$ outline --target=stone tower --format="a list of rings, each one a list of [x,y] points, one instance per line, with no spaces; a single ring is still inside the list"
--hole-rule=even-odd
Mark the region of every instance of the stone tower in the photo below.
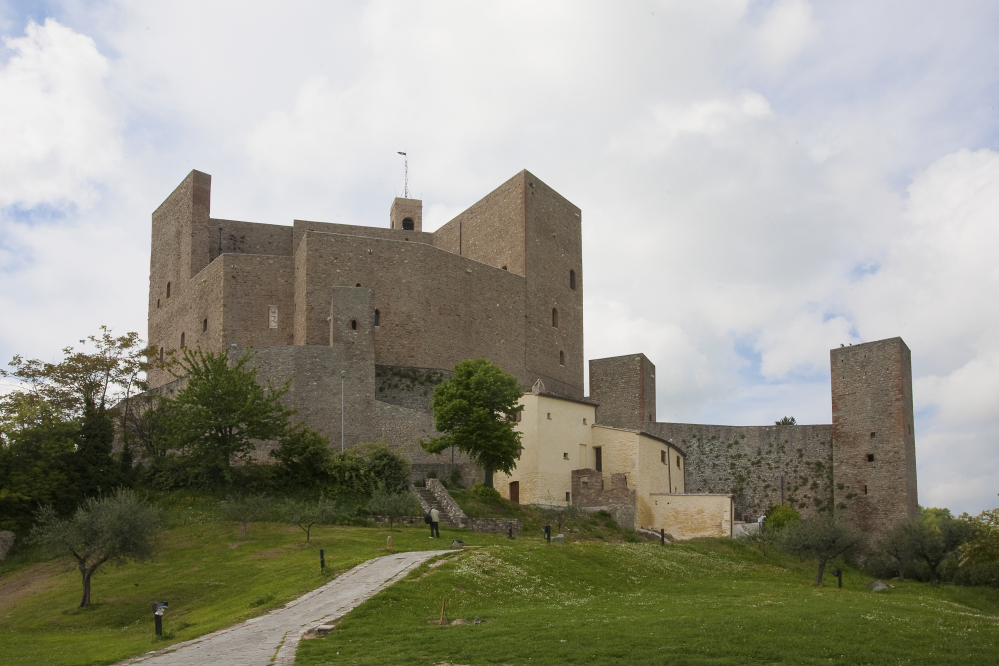
[[[403,198],[394,198],[390,211],[390,228],[394,230],[415,231],[419,232],[422,231],[422,200]]]
[[[589,398],[599,405],[596,412],[596,423],[603,425],[627,428],[642,428],[643,424],[656,421],[656,398],[655,365],[642,353],[630,355],[589,360]]]
[[[864,532],[875,535],[884,532],[897,522],[918,516],[910,350],[900,337],[888,339],[831,350],[832,431],[834,485],[834,500],[838,511],[842,511]]]

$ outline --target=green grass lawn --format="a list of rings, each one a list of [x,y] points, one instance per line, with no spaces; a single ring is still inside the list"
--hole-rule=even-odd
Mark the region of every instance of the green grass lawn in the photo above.
[[[549,546],[529,535],[512,543],[457,554],[436,568],[425,564],[404,580],[355,609],[329,636],[303,642],[298,649],[298,664],[821,664],[959,664],[963,666],[999,663],[999,593],[995,590],[905,582],[883,594],[866,591],[867,575],[848,568],[840,590],[831,576],[823,587],[813,588],[814,565],[787,558],[765,566],[755,551],[732,540],[700,540],[666,545],[583,543]],[[437,627],[442,601],[447,600],[446,618],[470,622]]]
[[[82,588],[78,571],[65,559],[34,564],[8,565],[0,575],[0,664],[106,664],[208,633],[258,615],[328,582],[334,575],[385,552],[386,528],[315,527],[308,545],[301,529],[273,523],[251,523],[246,535],[230,524],[196,523],[173,527],[164,533],[161,553],[153,562],[105,568],[92,581],[93,606],[78,610]],[[426,529],[397,527],[392,534],[396,551],[438,549],[451,542],[430,540]],[[159,599],[170,602],[164,621],[165,640],[154,640],[151,603]],[[498,543],[502,537],[473,534],[476,543]],[[319,548],[326,550],[327,571],[324,575],[319,568]],[[184,512],[171,511],[171,522],[184,522]],[[191,520],[198,520],[194,506]]]

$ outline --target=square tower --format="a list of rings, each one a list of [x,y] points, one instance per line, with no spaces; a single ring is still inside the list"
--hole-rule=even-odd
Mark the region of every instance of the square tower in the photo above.
[[[876,535],[883,533],[896,523],[918,517],[911,367],[911,352],[900,337],[831,350],[832,428],[834,499],[838,511],[844,511],[854,524],[865,532]]]
[[[597,424],[623,428],[641,428],[645,422],[656,422],[656,401],[655,366],[643,353],[630,355],[589,360],[589,398],[598,404],[596,418]]]
[[[422,200],[403,198],[394,198],[390,211],[390,228],[394,230],[415,231],[422,232]]]

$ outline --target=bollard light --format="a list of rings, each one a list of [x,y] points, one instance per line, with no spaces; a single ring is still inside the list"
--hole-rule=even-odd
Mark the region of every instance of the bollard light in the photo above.
[[[842,572],[839,568],[831,570],[831,574],[837,577],[838,579],[838,587],[842,589]]]
[[[168,603],[165,601],[159,601],[157,602],[153,602],[152,607],[154,615],[155,636],[162,636],[162,616],[168,607]]]
[[[324,549],[320,549],[320,559],[321,571],[324,571],[325,567]]]

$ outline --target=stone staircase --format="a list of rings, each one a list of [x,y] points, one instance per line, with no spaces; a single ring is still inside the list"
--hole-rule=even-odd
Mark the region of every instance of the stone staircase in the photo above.
[[[439,512],[441,525],[455,528],[463,526],[460,518],[451,516],[450,512],[446,510],[432,490],[425,487],[419,487],[411,486],[410,490],[415,493],[420,502],[424,514],[432,508],[436,508]]]

